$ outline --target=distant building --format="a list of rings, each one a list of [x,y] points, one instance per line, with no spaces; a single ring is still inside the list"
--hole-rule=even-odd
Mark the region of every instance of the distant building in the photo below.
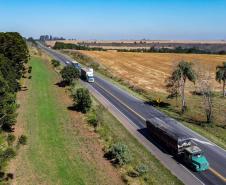
[[[65,40],[65,38],[61,37],[54,37],[51,35],[41,35],[40,38],[41,41],[45,41],[54,40]]]

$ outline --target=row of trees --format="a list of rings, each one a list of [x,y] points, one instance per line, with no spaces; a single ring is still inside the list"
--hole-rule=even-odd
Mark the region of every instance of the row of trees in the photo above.
[[[190,81],[194,83],[198,80],[199,82],[199,88],[200,92],[199,92],[203,97],[204,101],[204,105],[208,123],[212,122],[212,90],[210,84],[210,75],[208,75],[203,79],[197,79],[197,75],[195,71],[192,67],[192,63],[187,62],[185,61],[181,61],[177,66],[170,76],[167,81],[167,85],[166,86],[169,93],[169,97],[175,97],[177,100],[178,96],[181,96],[181,112],[183,113],[185,112],[187,107],[186,103],[185,94],[185,85],[187,81]],[[224,62],[223,65],[219,66],[216,67],[216,79],[219,83],[223,83],[223,88],[222,93],[224,98],[225,96],[226,72],[226,62]]]
[[[77,111],[78,110],[84,113],[88,112],[90,110],[92,102],[91,99],[90,95],[88,90],[84,88],[79,88],[74,92],[72,92],[72,96],[74,103],[74,109],[75,107]],[[79,74],[79,70],[76,68],[72,66],[65,66],[60,72],[61,76],[63,80],[63,84],[66,85],[72,85],[74,81],[79,79],[80,75]],[[58,62],[54,61],[53,60],[53,65]]]
[[[16,155],[16,151],[19,147],[22,143],[22,145],[26,144],[26,136],[22,135],[14,145],[16,138],[13,134],[9,133],[5,134],[4,132],[10,132],[14,130],[14,125],[16,121],[16,110],[18,106],[16,102],[16,94],[20,89],[19,81],[24,74],[26,70],[24,65],[28,62],[29,56],[29,52],[25,40],[21,37],[19,33],[11,32],[6,33],[0,33],[0,126],[1,134],[4,133],[7,137],[1,137],[0,164],[0,181],[6,181],[13,178],[13,174],[9,173],[5,174],[4,169],[8,161]],[[27,69],[31,72],[31,68]],[[3,138],[7,138],[4,141]]]
[[[168,48],[164,47],[160,48],[150,47],[151,48],[146,49],[148,48],[129,49],[119,49],[116,51],[121,52],[135,52],[152,53],[178,53],[195,54],[219,54],[223,55],[226,54],[226,51],[221,50],[223,51],[212,52],[208,50],[200,49],[195,47],[185,48],[180,47],[172,48]]]
[[[19,81],[25,71],[25,63],[27,63],[29,58],[29,52],[25,41],[19,33],[10,32],[8,33],[0,33],[0,125],[1,129],[11,130],[15,122],[16,114],[15,112],[17,107],[16,100],[16,93],[20,88]]]
[[[90,47],[85,45],[75,44],[70,43],[56,42],[53,48],[54,49],[68,49],[83,50],[98,51],[106,51],[102,48],[98,47]]]

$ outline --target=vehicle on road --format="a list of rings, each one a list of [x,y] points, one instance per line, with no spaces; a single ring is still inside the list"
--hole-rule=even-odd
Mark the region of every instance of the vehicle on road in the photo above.
[[[174,128],[170,127],[170,126],[165,124],[160,120],[153,118],[152,119],[146,120],[147,129],[153,138],[160,143],[165,146],[167,150],[183,163],[187,166],[191,168],[193,170],[199,172],[207,170],[209,168],[209,164],[201,149],[193,143],[192,144],[192,140],[185,135],[182,134]]]
[[[81,75],[81,79],[82,79],[90,83],[93,83],[94,81],[93,69],[92,68],[88,68],[85,67],[81,68],[80,75]]]
[[[72,66],[76,68],[77,68],[80,72],[81,68],[80,64],[76,61],[72,61]]]

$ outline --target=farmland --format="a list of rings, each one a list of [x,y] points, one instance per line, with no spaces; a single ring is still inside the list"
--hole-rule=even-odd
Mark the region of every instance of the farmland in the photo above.
[[[68,54],[80,62],[86,65],[93,62],[100,64],[99,68],[99,72],[112,78],[112,82],[114,82],[131,93],[147,101],[153,102],[159,99],[167,106],[157,108],[174,118],[180,121],[189,127],[208,138],[222,147],[226,148],[226,139],[225,137],[226,131],[225,127],[226,123],[225,110],[226,112],[226,99],[222,98],[221,93],[222,85],[215,81],[215,74],[216,66],[220,64],[224,61],[226,61],[226,56],[222,55],[213,55],[181,54],[169,54],[137,53],[126,53],[111,51],[104,52],[90,51],[80,51],[79,53],[76,51],[64,51],[64,53]],[[167,99],[168,94],[165,87],[165,81],[169,76],[176,64],[181,60],[192,61],[194,69],[198,72],[201,71],[202,74],[210,74],[211,78],[210,82],[214,92],[213,101],[213,123],[210,128],[206,123],[206,118],[202,96],[194,95],[193,93],[196,89],[196,85],[189,83],[186,84],[186,96],[188,109],[182,116],[180,113],[180,100],[179,104],[173,99]],[[141,94],[134,93],[134,89],[137,93],[137,90],[145,91],[145,96],[140,96]]]
[[[165,82],[171,73],[173,69],[179,61],[184,60],[192,62],[196,71],[208,71],[210,72],[214,89],[218,91],[221,89],[221,85],[215,81],[215,74],[216,66],[220,64],[226,60],[226,56],[216,55],[207,55],[185,54],[172,54],[150,53],[129,53],[109,51],[108,52],[86,51],[81,51],[82,53],[92,57],[96,61],[97,61],[102,65],[107,68],[110,72],[116,76],[122,77],[130,83],[135,84],[146,90],[151,90],[157,92],[166,92],[165,86]],[[187,89],[188,91],[195,87],[193,84],[188,84]]]

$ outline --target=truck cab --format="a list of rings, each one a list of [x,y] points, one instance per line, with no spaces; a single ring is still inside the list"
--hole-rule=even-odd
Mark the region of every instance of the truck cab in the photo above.
[[[202,150],[197,146],[191,146],[184,149],[184,162],[189,166],[195,171],[199,172],[207,170],[209,168],[209,164],[206,158],[203,154]]]
[[[87,82],[92,83],[94,82],[94,78],[92,74],[90,77],[87,73]]]

